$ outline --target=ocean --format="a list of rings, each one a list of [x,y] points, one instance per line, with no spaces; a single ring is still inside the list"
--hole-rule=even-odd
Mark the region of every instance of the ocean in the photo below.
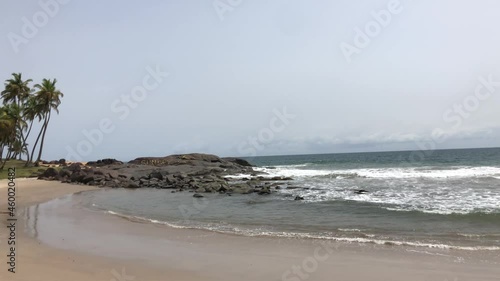
[[[267,236],[331,240],[349,243],[374,244],[433,249],[454,249],[464,251],[500,251],[500,148],[466,149],[429,151],[416,157],[413,152],[392,152],[272,156],[245,158],[260,170],[272,176],[288,176],[294,178],[290,185],[284,184],[271,195],[243,195],[205,194],[204,198],[193,198],[190,192],[172,193],[168,190],[154,189],[105,189],[76,195],[87,208],[136,220],[179,228],[191,228],[249,236]],[[356,194],[355,190],[367,190],[367,194]],[[249,175],[232,175],[235,180]],[[300,201],[293,200],[297,195],[305,198]]]

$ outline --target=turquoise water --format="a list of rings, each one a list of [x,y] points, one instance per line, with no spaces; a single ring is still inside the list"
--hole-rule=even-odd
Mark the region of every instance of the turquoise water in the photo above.
[[[269,196],[251,195],[232,195],[208,194],[202,199],[194,199],[191,193],[172,193],[168,190],[142,189],[136,190],[112,189],[81,195],[89,207],[120,215],[175,227],[199,228],[244,235],[257,235],[295,237],[336,240],[354,243],[370,243],[446,249],[500,251],[500,149],[442,150],[420,155],[409,152],[361,153],[260,157],[248,158],[250,162],[271,176],[290,176],[295,179],[291,182],[296,189],[283,188]],[[360,195],[353,192],[363,188],[369,193]],[[293,201],[296,195],[304,196],[305,201]],[[236,179],[249,175],[233,175]]]

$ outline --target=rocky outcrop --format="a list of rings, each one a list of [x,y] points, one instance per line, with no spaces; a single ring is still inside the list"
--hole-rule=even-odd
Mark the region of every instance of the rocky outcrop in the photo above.
[[[101,187],[144,188],[170,189],[175,192],[184,191],[192,191],[197,194],[204,193],[221,193],[229,195],[233,193],[246,194],[256,193],[260,195],[266,195],[276,192],[276,186],[282,182],[290,181],[292,178],[282,177],[275,177],[267,178],[254,171],[247,161],[236,158],[220,158],[214,155],[202,154],[186,154],[182,155],[174,155],[160,158],[148,157],[138,158],[128,163],[123,163],[114,159],[105,159],[85,164],[74,163],[58,171],[53,168],[48,169],[38,178],[46,180],[57,180],[68,183],[92,185]],[[255,175],[244,179],[232,179],[227,175],[244,174]]]
[[[222,161],[220,158],[214,155],[206,154],[193,153],[193,154],[172,155],[164,157],[143,157],[137,158],[129,162],[131,164],[145,165],[158,166],[186,165],[194,165],[202,163],[206,164],[211,163],[221,163]]]
[[[119,165],[124,163],[115,159],[106,158],[108,159],[103,159],[95,161],[88,162],[86,166],[99,167],[110,165],[114,165],[118,164]]]
[[[42,161],[41,160],[41,164],[46,165],[63,166],[67,166],[65,165],[67,164],[65,159],[60,159],[61,160],[44,161],[46,160]]]

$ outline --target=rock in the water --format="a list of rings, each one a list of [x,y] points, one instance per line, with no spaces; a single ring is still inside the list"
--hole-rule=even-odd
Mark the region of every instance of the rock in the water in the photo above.
[[[253,190],[249,185],[245,184],[237,184],[230,186],[230,190],[235,193],[242,194],[248,194],[253,193]]]
[[[297,196],[293,199],[296,201],[300,200],[304,200],[304,197],[298,196]]]
[[[353,193],[358,194],[365,194],[369,192],[366,190],[360,189],[362,190],[357,190]]]
[[[225,157],[221,159],[235,163],[242,166],[248,167],[252,167],[254,165],[252,165],[247,161],[243,159],[239,158],[229,157]]]
[[[260,180],[271,181],[283,181],[294,180],[291,177],[277,176],[269,178],[268,178],[261,176],[256,177]]]
[[[261,189],[258,193],[258,195],[266,195],[271,194],[271,192],[269,188],[270,187],[265,187]]]
[[[39,178],[47,180],[58,180],[80,184],[88,184],[102,187],[127,188],[149,187],[154,188],[182,190],[199,193],[230,193],[251,194],[255,192],[262,194],[270,194],[273,186],[268,180],[284,180],[284,177],[262,178],[256,176],[266,174],[254,171],[246,160],[237,158],[220,158],[214,155],[193,153],[193,154],[174,155],[163,157],[151,157],[139,158],[126,164],[114,159],[104,159],[83,164],[76,162],[64,167],[59,171],[52,168],[47,171],[44,169],[37,174],[46,174]],[[246,184],[238,179],[230,179],[225,176],[238,174],[251,174]],[[57,162],[62,164],[67,162],[61,160]]]
[[[198,193],[196,193],[192,196],[196,198],[200,198],[204,197],[204,196]]]

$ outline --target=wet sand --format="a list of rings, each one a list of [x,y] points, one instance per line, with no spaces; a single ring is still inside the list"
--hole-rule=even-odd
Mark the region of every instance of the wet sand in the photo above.
[[[416,251],[399,247],[329,243],[311,240],[235,236],[199,230],[175,229],[167,226],[136,222],[100,212],[84,209],[67,194],[94,189],[93,187],[69,185],[60,183],[29,180],[17,180],[18,220],[16,274],[9,273],[6,261],[7,247],[6,214],[1,214],[0,249],[1,257],[0,280],[118,280],[287,280],[449,280],[497,280],[500,275],[500,265],[493,263],[500,253],[490,253],[486,256],[476,252],[460,253],[451,251],[426,253],[420,249]],[[0,211],[7,210],[6,189],[0,188]],[[36,204],[63,197],[46,204]],[[0,187],[6,187],[6,182],[1,180]]]

